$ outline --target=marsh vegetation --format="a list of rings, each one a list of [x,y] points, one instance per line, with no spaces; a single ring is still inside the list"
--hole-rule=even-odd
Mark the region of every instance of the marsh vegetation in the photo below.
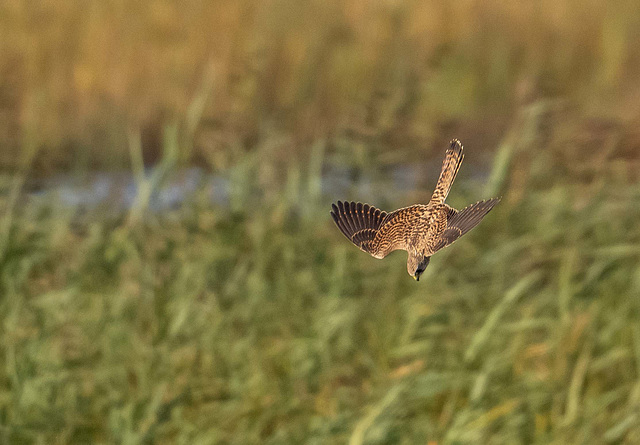
[[[637,443],[640,439],[640,226],[638,67],[638,16],[627,13],[635,2],[618,1],[616,10],[594,2],[543,2],[537,6],[464,2],[464,7],[435,3],[317,2],[304,7],[286,3],[222,2],[185,8],[173,1],[149,1],[144,8],[114,2],[25,5],[7,0],[0,7],[6,38],[0,47],[3,173],[0,182],[0,443],[370,444],[413,443]],[[407,276],[403,253],[376,261],[345,241],[329,217],[330,202],[340,199],[364,200],[391,210],[429,197],[448,138],[463,141],[468,155],[448,200],[456,207],[499,194],[504,199],[475,230],[434,257],[419,284]],[[71,205],[42,185],[56,173],[82,180],[97,171],[125,171],[133,178],[132,198],[124,208],[106,201],[90,206]],[[193,164],[213,174],[222,182],[198,181],[176,205],[155,209],[156,194]],[[211,196],[223,188],[223,200]]]

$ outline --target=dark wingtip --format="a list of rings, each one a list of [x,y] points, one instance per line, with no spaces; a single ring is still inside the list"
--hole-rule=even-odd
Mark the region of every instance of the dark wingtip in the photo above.
[[[450,142],[450,150],[462,152],[463,148],[463,146],[459,139],[452,139]]]
[[[488,213],[501,201],[501,197],[494,197],[496,198],[491,198],[483,201],[484,205],[483,208],[488,208],[486,212],[487,213]]]

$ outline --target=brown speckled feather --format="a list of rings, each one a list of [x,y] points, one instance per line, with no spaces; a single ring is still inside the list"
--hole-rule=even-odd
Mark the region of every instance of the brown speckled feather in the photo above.
[[[435,189],[431,199],[430,204],[443,204],[450,190],[459,170],[464,158],[463,148],[459,140],[451,141],[449,149],[446,151],[441,172]]]
[[[331,214],[337,226],[346,237],[362,250],[377,258],[383,258],[392,251],[400,249],[409,251],[408,270],[416,264],[422,263],[422,268],[414,274],[417,279],[428,262],[428,258],[434,253],[452,243],[477,225],[482,219],[501,199],[495,198],[478,202],[459,211],[444,203],[462,163],[464,157],[463,148],[458,140],[453,140],[446,154],[436,188],[428,205],[417,204],[388,213],[367,204],[339,201],[332,205]],[[412,262],[412,257],[419,260]]]

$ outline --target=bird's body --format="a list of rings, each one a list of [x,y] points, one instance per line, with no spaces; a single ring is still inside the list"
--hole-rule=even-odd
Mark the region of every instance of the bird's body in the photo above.
[[[452,243],[477,225],[488,212],[499,202],[498,198],[478,202],[458,211],[444,203],[464,157],[463,148],[459,141],[454,140],[446,153],[438,183],[429,203],[410,206],[388,213],[367,204],[352,202],[347,203],[339,201],[332,205],[331,214],[336,224],[343,234],[362,250],[377,258],[383,258],[392,251],[402,249],[408,251],[407,269],[409,274],[417,280],[428,265],[431,255]]]

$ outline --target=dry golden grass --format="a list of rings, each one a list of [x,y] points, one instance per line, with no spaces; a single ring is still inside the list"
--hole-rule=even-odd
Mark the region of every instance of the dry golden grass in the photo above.
[[[3,117],[0,127],[0,165],[12,168],[19,164],[24,145],[38,146],[37,167],[47,172],[59,166],[115,166],[127,164],[127,132],[142,129],[146,160],[153,161],[159,157],[163,126],[180,121],[194,137],[194,145],[181,154],[181,159],[223,167],[233,162],[228,153],[250,149],[268,133],[292,137],[292,144],[282,149],[282,156],[287,159],[319,136],[378,142],[384,151],[408,145],[431,148],[443,138],[473,136],[480,146],[489,147],[499,141],[504,121],[522,104],[541,97],[565,97],[585,112],[626,122],[638,120],[640,85],[640,22],[633,1],[454,2],[424,1],[249,1],[184,2],[173,0],[152,0],[134,3],[112,0],[97,2],[4,0],[0,6],[0,112]]]

